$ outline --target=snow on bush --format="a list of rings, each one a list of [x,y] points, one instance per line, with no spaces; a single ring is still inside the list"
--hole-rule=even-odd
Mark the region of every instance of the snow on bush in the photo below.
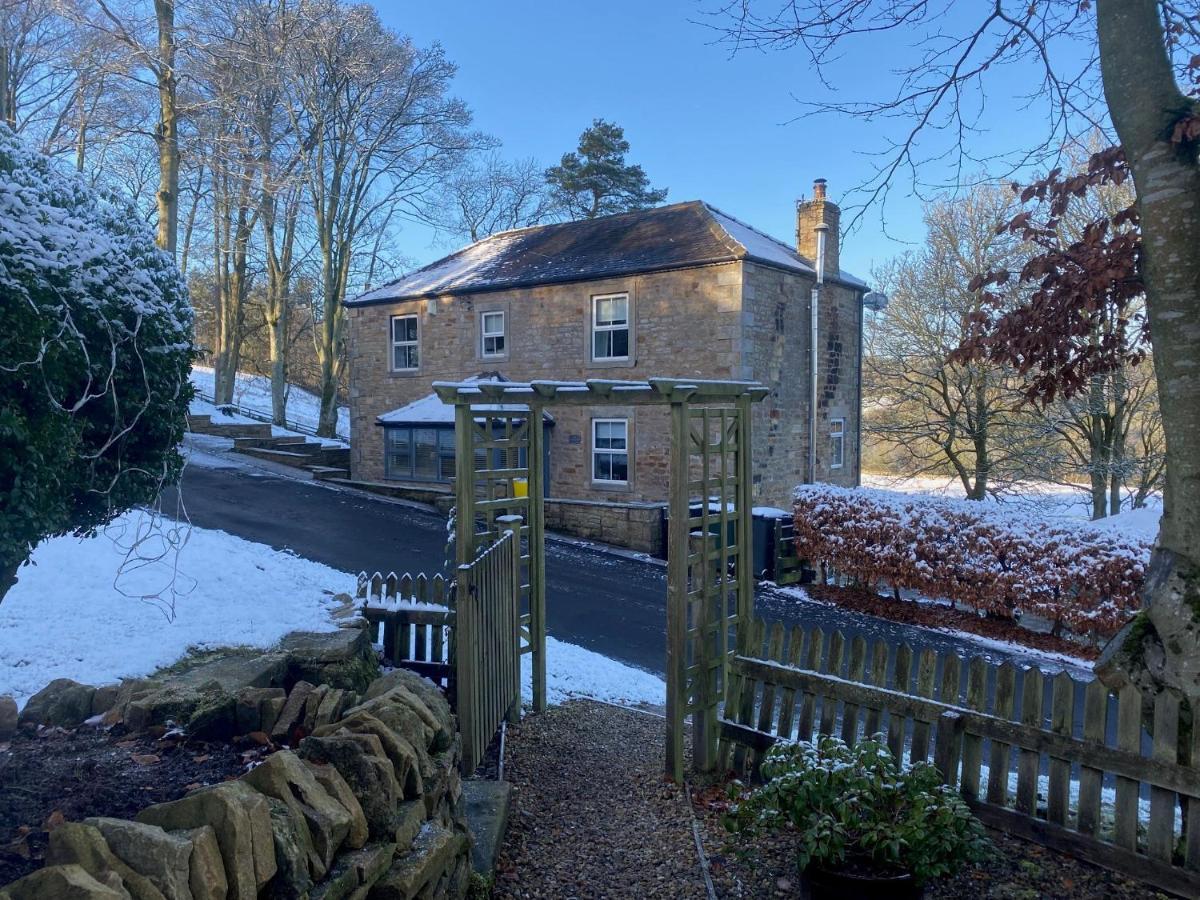
[[[184,461],[176,449],[183,435],[190,388],[186,377],[192,354],[192,314],[184,282],[172,258],[155,247],[154,235],[131,206],[97,191],[44,156],[26,148],[12,132],[0,124],[0,597],[15,571],[42,538],[69,532],[88,533],[134,504],[151,502],[178,476]]]
[[[1109,636],[1137,612],[1151,544],[1078,523],[1046,520],[974,502],[897,494],[881,490],[841,488],[829,485],[806,485],[795,489],[796,544],[800,557],[829,563],[840,572],[872,584],[881,581],[933,597],[960,601],[989,614],[1010,616],[1016,611],[1034,613],[1083,633]]]

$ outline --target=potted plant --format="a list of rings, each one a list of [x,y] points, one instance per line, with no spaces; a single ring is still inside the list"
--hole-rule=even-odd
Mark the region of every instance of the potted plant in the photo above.
[[[962,865],[982,859],[988,845],[983,828],[957,793],[944,784],[936,768],[926,762],[902,769],[878,735],[850,747],[835,737],[825,736],[812,743],[778,744],[766,753],[761,769],[766,782],[750,790],[735,782],[735,801],[725,822],[730,830],[750,836],[762,831],[785,832],[796,839],[796,860],[813,898],[884,898],[898,900],[922,897],[925,882],[955,873]]]

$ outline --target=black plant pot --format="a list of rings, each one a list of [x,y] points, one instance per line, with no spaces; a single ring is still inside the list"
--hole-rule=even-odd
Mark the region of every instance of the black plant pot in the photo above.
[[[887,876],[876,876],[845,871],[824,870],[813,867],[806,872],[807,896],[810,900],[922,900],[925,890],[911,875]]]

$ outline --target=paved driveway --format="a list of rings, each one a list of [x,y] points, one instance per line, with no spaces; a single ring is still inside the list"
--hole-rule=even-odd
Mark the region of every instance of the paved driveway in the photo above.
[[[188,515],[197,526],[219,529],[296,553],[346,572],[386,570],[433,573],[442,570],[445,551],[445,519],[429,512],[387,499],[305,480],[233,453],[207,452],[228,442],[208,441],[206,452],[194,454],[182,480],[182,499]],[[664,671],[666,569],[660,564],[559,542],[549,542],[546,553],[548,630],[553,636],[658,674]],[[856,635],[909,642],[914,648],[982,655],[991,661],[1048,665],[1044,657],[999,647],[982,646],[958,635],[894,623],[760,588],[755,599],[760,616],[769,621],[842,629],[849,639]],[[163,506],[174,509],[175,495],[173,490]],[[1085,671],[1066,667],[1076,676]]]

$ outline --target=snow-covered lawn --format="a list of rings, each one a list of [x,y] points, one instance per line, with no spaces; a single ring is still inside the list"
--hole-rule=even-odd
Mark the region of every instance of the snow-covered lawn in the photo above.
[[[34,565],[21,569],[18,583],[0,605],[0,695],[11,694],[20,706],[51,680],[64,677],[95,685],[147,674],[181,659],[189,650],[229,646],[270,647],[292,630],[322,631],[337,628],[330,616],[333,594],[354,591],[354,576],[273,548],[217,531],[185,526],[133,510],[91,539],[63,537],[44,542],[34,553]],[[580,647],[547,638],[548,702],[585,697],[617,703],[660,705],[665,702],[665,685],[659,678]],[[524,656],[524,679],[527,696],[530,682],[529,656]]]
[[[18,583],[0,603],[0,694],[12,694],[20,705],[52,679],[66,677],[94,685],[147,674],[182,657],[189,649],[228,646],[270,647],[291,630],[331,630],[336,627],[329,615],[333,593],[353,590],[354,578],[326,566],[218,531],[182,527],[173,522],[153,519],[148,512],[134,511],[123,516],[97,536],[83,540],[68,536],[46,541],[33,554],[35,565],[21,568]]]
[[[233,400],[238,405],[263,415],[270,415],[272,411],[272,399],[270,378],[239,371],[235,383]],[[320,404],[319,397],[295,385],[289,385],[287,395],[287,419],[309,429],[316,429],[319,420]],[[214,382],[214,371],[211,367],[192,366],[191,380],[197,391],[208,397],[213,396]],[[348,441],[350,432],[348,407],[339,407],[337,434]],[[197,408],[192,412],[201,412]]]
[[[1090,498],[1079,489],[1053,483],[1032,481],[1022,483],[998,501],[990,500],[1046,519],[1090,519]],[[956,498],[962,498],[965,492],[957,478],[907,477],[863,472],[862,486],[906,493]],[[1091,522],[1092,527],[1119,533],[1131,539],[1153,541],[1157,533],[1161,510],[1161,495],[1152,495],[1145,508],[1136,510],[1127,509],[1118,515]]]
[[[623,705],[643,704],[657,706],[665,705],[665,683],[658,677],[639,669],[628,666],[582,647],[547,637],[547,700],[550,705],[556,705],[571,699],[587,698]],[[532,702],[532,660],[529,654],[521,656],[523,701]]]

